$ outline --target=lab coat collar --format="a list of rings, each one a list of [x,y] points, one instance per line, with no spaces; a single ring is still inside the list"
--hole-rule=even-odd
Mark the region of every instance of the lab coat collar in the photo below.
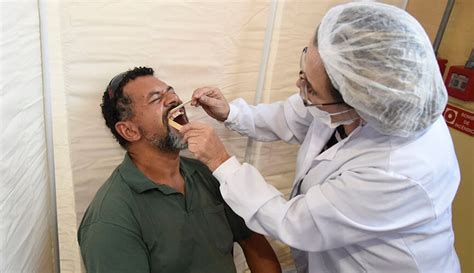
[[[321,161],[325,160],[329,161],[334,159],[334,157],[340,148],[351,139],[356,137],[362,129],[366,124],[365,122],[361,122],[361,124],[348,135],[348,136],[317,156],[314,160],[317,161]]]

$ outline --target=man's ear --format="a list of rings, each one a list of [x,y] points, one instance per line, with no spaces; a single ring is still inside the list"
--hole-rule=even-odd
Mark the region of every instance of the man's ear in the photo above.
[[[139,140],[141,138],[141,134],[140,131],[136,125],[131,121],[120,121],[115,124],[115,128],[120,135],[125,139],[130,142],[134,142]]]

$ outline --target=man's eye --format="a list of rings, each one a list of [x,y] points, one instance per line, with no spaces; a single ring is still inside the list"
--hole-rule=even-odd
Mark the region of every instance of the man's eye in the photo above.
[[[157,102],[159,102],[161,100],[162,96],[162,95],[158,96],[156,96],[156,98],[152,99],[151,103],[152,101],[152,103]]]

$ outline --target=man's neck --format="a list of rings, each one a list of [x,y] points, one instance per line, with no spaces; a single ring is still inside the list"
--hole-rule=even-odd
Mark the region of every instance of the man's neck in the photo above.
[[[141,172],[151,180],[157,184],[164,184],[169,186],[184,194],[184,180],[180,172],[180,163],[179,152],[165,152],[156,148],[148,147],[138,147],[129,147],[128,152],[132,161]]]

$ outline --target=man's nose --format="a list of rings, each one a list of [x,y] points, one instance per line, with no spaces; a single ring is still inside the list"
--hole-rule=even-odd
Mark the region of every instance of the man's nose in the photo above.
[[[164,97],[164,102],[165,106],[168,106],[174,104],[180,104],[181,102],[180,98],[178,96],[174,91],[171,90],[167,92],[166,93]]]

